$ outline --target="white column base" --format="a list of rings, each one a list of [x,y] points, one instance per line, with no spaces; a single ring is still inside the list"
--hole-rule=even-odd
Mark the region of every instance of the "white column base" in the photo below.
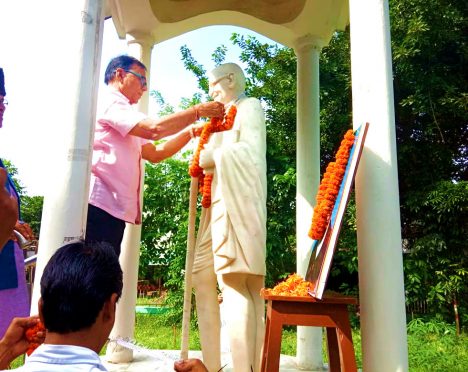
[[[133,360],[133,350],[128,349],[117,344],[113,342],[108,344],[106,351],[106,360],[107,362],[116,364],[121,363],[131,363]]]

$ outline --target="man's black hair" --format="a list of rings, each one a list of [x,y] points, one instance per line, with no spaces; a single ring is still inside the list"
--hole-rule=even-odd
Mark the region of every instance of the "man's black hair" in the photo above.
[[[109,63],[106,69],[104,77],[104,81],[106,85],[111,81],[114,76],[115,72],[117,68],[121,68],[126,71],[130,69],[134,64],[146,70],[145,65],[137,59],[131,56],[125,55],[120,55],[113,58]]]
[[[122,292],[123,283],[122,278],[122,271],[117,257],[112,246],[107,243],[86,243],[82,240],[60,247],[51,258],[45,268],[41,280],[42,311],[44,319],[44,325],[48,331],[63,334],[89,328],[95,321],[105,302],[115,293],[120,297]]]

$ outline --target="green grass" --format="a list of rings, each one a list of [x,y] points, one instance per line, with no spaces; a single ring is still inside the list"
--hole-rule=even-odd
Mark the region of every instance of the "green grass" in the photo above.
[[[409,372],[461,372],[468,371],[468,334],[456,336],[454,326],[436,320],[424,321],[417,319],[408,324]],[[141,345],[151,349],[172,350],[180,350],[181,325],[169,326],[163,325],[159,316],[144,314],[136,314],[135,340]],[[296,355],[296,332],[295,327],[287,327],[283,332],[281,354]],[[359,330],[353,330],[353,339],[358,367],[362,369],[361,336]],[[192,350],[200,350],[200,343],[197,328],[191,328],[189,347]],[[325,363],[327,360],[326,341],[324,336],[322,349]],[[15,360],[11,367],[16,368],[22,365],[22,357]]]
[[[181,325],[169,326],[162,325],[158,318],[158,316],[146,314],[137,314],[136,318],[135,335],[135,340],[140,344],[151,349],[174,350],[180,350],[181,340]],[[200,344],[198,330],[191,328],[189,335],[189,348],[192,350],[200,350]]]
[[[432,372],[457,372],[468,371],[468,335],[464,334],[456,336],[454,326],[439,320],[433,319],[426,321],[417,318],[409,322],[408,327],[408,338],[409,360],[410,370],[416,372],[425,372],[430,370]]]
[[[434,320],[426,322],[420,321],[411,321],[408,326],[409,372],[461,372],[468,371],[468,335],[455,336],[454,326]],[[135,339],[141,344],[149,348],[160,349],[180,349],[180,325],[173,327],[162,325],[155,315],[137,314],[137,321],[135,333]],[[296,352],[296,332],[295,327],[287,327],[283,331],[281,350],[282,354],[295,356]],[[362,368],[361,336],[360,331],[355,329],[353,333],[353,340],[358,368]],[[197,329],[192,328],[190,332],[190,350],[200,350],[199,338]],[[326,339],[324,334],[322,347],[324,361],[327,362]]]
[[[151,306],[156,305],[160,305],[164,304],[164,297],[150,297],[144,296],[146,297],[137,297],[136,305],[139,306],[143,306],[147,305]]]
[[[24,364],[23,362],[24,358],[25,357],[21,356],[17,358],[11,363],[11,369],[17,368],[23,365]]]

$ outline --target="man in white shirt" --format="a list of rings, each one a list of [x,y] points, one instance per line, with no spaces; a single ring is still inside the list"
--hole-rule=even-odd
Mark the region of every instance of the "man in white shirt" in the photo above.
[[[46,265],[41,280],[41,298],[39,302],[39,316],[47,331],[44,342],[30,356],[24,365],[14,371],[34,372],[73,371],[87,372],[107,371],[98,354],[106,342],[114,324],[116,304],[122,293],[122,271],[113,248],[109,243],[94,243],[88,244],[82,241],[78,241],[59,248]],[[25,335],[27,329],[37,323],[37,316],[28,318],[15,318],[6,332],[5,337],[0,340],[0,369],[6,368],[12,360],[25,351],[28,346]],[[196,358],[174,362],[174,370],[180,372],[208,372],[202,362]],[[37,334],[38,342],[42,342],[43,334]]]
[[[41,280],[41,297],[39,301],[39,315],[47,331],[44,343],[36,349],[18,371],[106,371],[98,354],[106,342],[115,320],[115,313],[116,303],[122,292],[122,273],[117,256],[112,247],[106,243],[95,243],[88,245],[81,241],[62,246],[52,257],[46,265]]]

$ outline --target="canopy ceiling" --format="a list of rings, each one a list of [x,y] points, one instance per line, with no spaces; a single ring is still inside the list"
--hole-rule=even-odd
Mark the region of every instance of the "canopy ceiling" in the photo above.
[[[286,46],[293,47],[298,39],[306,36],[314,38],[323,44],[327,44],[335,30],[343,30],[349,22],[348,0],[212,0],[107,0],[106,7],[106,16],[111,16],[119,36],[124,39],[127,33],[136,38],[149,38],[151,42],[158,43],[199,28],[214,25],[233,25],[250,29]]]

